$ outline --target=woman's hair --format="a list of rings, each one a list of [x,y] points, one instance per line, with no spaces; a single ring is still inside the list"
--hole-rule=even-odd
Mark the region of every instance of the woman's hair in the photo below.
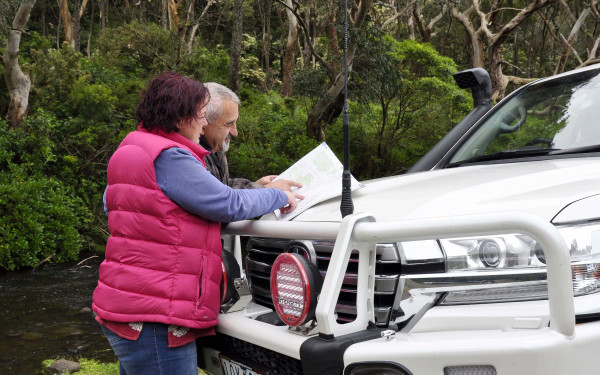
[[[162,130],[169,133],[177,130],[177,124],[182,120],[190,119],[197,116],[198,111],[209,101],[209,93],[207,88],[202,82],[171,72],[163,72],[158,75],[148,83],[148,87],[140,93],[141,99],[136,110],[136,117],[139,124],[147,130]]]

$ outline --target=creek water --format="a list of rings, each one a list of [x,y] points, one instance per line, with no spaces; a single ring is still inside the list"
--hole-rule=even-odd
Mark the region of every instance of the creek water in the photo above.
[[[63,264],[44,264],[33,272],[31,270],[0,273],[0,374],[27,375],[42,373],[42,361],[46,359],[64,358],[75,360],[80,357],[97,360],[101,362],[113,362],[117,361],[91,312],[92,294],[97,282],[99,265],[103,259],[103,255],[98,255],[77,265],[78,262]]]

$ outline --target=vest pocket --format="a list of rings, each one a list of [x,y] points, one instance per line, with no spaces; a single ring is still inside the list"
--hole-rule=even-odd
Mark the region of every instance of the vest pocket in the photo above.
[[[204,262],[203,260],[199,274],[197,275],[195,299],[196,299],[194,313],[194,317],[198,312],[199,308],[202,302],[203,282],[203,277],[205,266]]]

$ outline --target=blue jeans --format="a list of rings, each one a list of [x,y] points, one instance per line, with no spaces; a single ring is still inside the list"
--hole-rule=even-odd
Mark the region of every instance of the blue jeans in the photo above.
[[[197,375],[197,354],[195,341],[177,348],[168,348],[168,326],[164,324],[144,322],[141,334],[138,339],[134,341],[122,338],[103,326],[101,327],[120,363],[120,375]]]

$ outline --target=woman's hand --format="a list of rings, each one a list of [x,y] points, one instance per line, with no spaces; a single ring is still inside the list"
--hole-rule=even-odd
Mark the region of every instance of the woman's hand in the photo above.
[[[291,212],[297,207],[298,201],[296,200],[300,200],[304,199],[304,196],[299,194],[290,192],[288,191],[284,191],[288,197],[288,205],[279,209],[282,214],[286,214]]]

